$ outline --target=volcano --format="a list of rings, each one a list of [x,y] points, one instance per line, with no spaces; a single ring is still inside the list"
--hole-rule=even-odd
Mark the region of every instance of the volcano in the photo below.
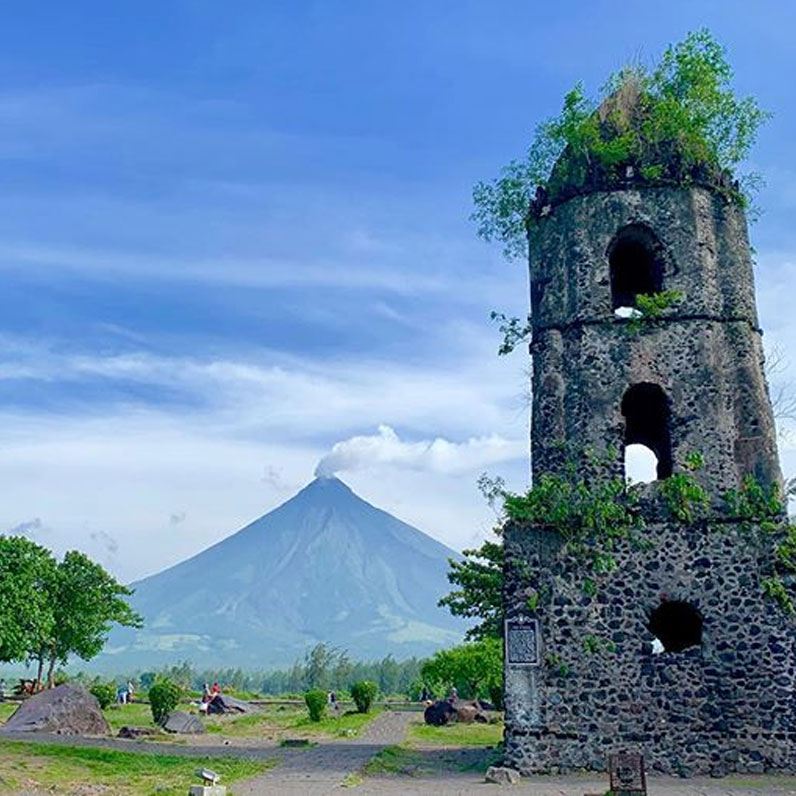
[[[146,619],[142,630],[119,629],[113,632],[99,665],[109,668],[147,667],[187,660],[199,665],[262,667],[289,665],[319,641],[331,644],[360,659],[422,655],[461,640],[466,626],[436,603],[450,588],[447,580],[448,560],[459,555],[427,535],[361,499],[338,478],[318,478],[285,503],[203,552],[162,572],[133,584],[132,606]]]

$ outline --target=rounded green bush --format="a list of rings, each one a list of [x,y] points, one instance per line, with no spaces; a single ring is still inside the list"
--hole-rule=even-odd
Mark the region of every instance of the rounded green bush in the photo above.
[[[95,683],[89,690],[92,695],[97,699],[102,709],[106,709],[108,707],[115,701],[116,693],[116,688],[113,684],[107,683]]]
[[[162,725],[166,720],[170,712],[176,708],[182,695],[182,689],[178,684],[166,678],[162,678],[155,681],[149,690],[149,698],[153,719],[157,725]]]
[[[305,693],[304,698],[308,709],[310,720],[314,722],[319,722],[323,717],[326,711],[327,703],[327,695],[325,691],[318,689],[313,689]]]
[[[368,713],[370,710],[378,692],[378,686],[371,681],[363,680],[355,683],[350,687],[350,692],[359,713]]]

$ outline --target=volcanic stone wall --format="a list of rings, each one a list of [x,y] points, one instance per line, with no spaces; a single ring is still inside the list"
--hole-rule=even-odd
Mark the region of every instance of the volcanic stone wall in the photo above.
[[[625,425],[621,410],[622,397],[630,384],[647,382],[659,385],[670,399],[673,458],[681,461],[688,452],[701,451],[706,461],[701,480],[715,497],[738,485],[743,476],[751,472],[767,483],[780,481],[774,426],[763,368],[763,356],[754,297],[753,272],[742,210],[705,188],[651,187],[581,195],[555,208],[534,225],[530,243],[533,343],[532,463],[535,474],[556,469],[562,462],[564,440],[577,452],[623,448]],[[637,329],[613,315],[608,252],[621,231],[634,227],[645,229],[658,242],[664,289],[680,292],[681,299],[657,322]],[[615,474],[622,473],[621,457],[616,457]]]
[[[641,750],[652,770],[683,776],[794,769],[796,734],[794,640],[791,621],[776,604],[763,596],[758,580],[774,567],[769,553],[758,548],[740,524],[703,525],[686,528],[659,523],[647,527],[651,548],[643,552],[625,543],[617,552],[618,570],[593,597],[584,594],[583,564],[565,554],[554,532],[516,525],[506,529],[507,571],[506,591],[508,620],[537,618],[540,666],[508,666],[506,672],[506,754],[508,762],[523,773],[605,768],[608,753],[630,749]],[[685,601],[694,606],[703,619],[701,644],[679,652],[653,652],[654,637],[648,626],[651,613],[665,601]],[[528,597],[535,592],[543,595],[536,612],[528,614]]]

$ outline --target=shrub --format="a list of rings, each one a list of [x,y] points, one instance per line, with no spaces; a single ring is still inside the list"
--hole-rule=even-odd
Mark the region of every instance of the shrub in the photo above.
[[[108,707],[114,702],[116,694],[116,689],[114,685],[109,683],[97,683],[90,687],[90,692],[98,701],[102,709],[106,709]]]
[[[351,685],[350,690],[351,695],[359,713],[367,713],[369,712],[378,692],[378,688],[376,684],[367,680],[362,680]]]
[[[319,722],[323,717],[326,711],[327,703],[327,696],[326,692],[320,689],[312,689],[305,693],[304,698],[308,709],[310,720],[314,722]]]
[[[156,681],[149,689],[149,698],[153,719],[157,725],[161,725],[165,722],[170,712],[176,708],[180,700],[182,694],[182,690],[180,686],[167,678],[163,678]]]

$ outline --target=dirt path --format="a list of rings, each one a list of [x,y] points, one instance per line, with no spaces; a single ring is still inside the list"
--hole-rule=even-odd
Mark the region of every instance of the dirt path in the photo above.
[[[234,790],[235,796],[252,796],[256,794],[306,794],[310,796],[318,796],[343,789],[346,777],[356,774],[369,760],[386,746],[400,743],[404,740],[409,723],[417,717],[414,713],[390,711],[381,714],[367,725],[360,736],[349,741],[333,743],[322,743],[304,750],[292,750],[292,754],[285,756],[279,766],[250,781],[236,784]]]

